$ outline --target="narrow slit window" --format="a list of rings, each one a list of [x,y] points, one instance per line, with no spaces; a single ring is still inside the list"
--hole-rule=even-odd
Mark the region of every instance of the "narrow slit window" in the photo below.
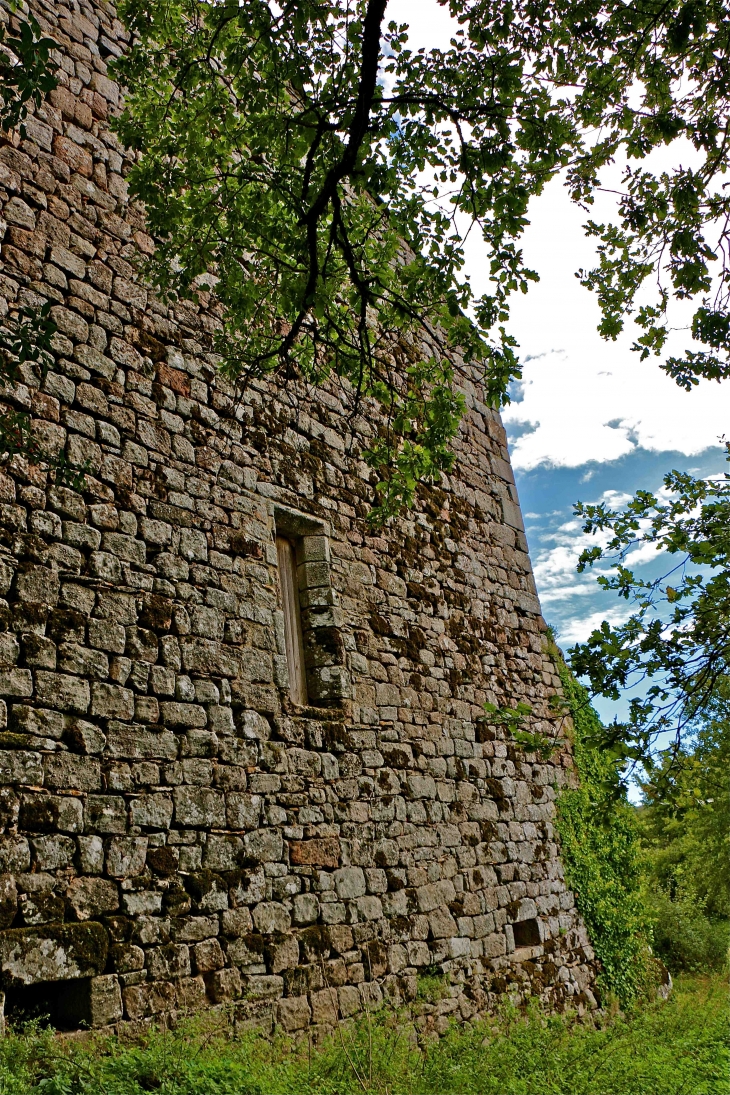
[[[291,700],[298,705],[307,705],[308,699],[300,608],[295,546],[291,541],[282,537],[277,537],[276,542],[284,618],[286,652],[289,675],[289,689]]]

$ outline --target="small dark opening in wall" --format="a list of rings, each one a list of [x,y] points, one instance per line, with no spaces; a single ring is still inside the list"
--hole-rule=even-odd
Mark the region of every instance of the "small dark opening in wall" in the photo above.
[[[16,1027],[35,1020],[41,1027],[49,1027],[61,1031],[72,1031],[90,1023],[90,978],[70,981],[48,982],[5,989],[5,1017],[7,1022]]]
[[[535,946],[541,944],[539,925],[537,919],[530,919],[518,922],[512,925],[515,947]]]

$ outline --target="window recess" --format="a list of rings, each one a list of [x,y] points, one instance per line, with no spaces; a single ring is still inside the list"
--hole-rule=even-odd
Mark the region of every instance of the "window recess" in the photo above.
[[[277,554],[282,609],[283,613],[290,700],[300,706],[309,705],[324,707],[340,705],[350,694],[349,676],[346,669],[345,647],[342,636],[341,617],[331,579],[329,540],[325,523],[293,510],[275,505],[274,512]]]
[[[289,675],[289,693],[293,703],[305,706],[308,702],[307,680],[305,664],[295,544],[287,538],[277,535],[276,542],[283,614],[287,664]]]

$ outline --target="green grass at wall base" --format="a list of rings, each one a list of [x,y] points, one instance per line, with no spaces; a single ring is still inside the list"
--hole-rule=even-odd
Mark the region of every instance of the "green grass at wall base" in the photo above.
[[[273,1039],[248,1031],[238,1036],[222,1016],[205,1015],[171,1032],[151,1032],[135,1044],[114,1039],[65,1042],[31,1028],[0,1039],[0,1095],[252,1095],[567,1095],[721,1095],[728,1090],[727,1009],[726,988],[720,978],[680,977],[670,999],[581,1022],[571,1015],[549,1016],[535,1007],[524,1013],[507,1007],[495,1019],[453,1026],[443,1038],[418,1044],[412,1015],[383,1008],[371,1017],[345,1024],[317,1048],[281,1035]]]

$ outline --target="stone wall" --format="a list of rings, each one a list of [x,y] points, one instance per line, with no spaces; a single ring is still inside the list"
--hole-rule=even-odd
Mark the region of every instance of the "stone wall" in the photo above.
[[[593,1004],[594,956],[565,884],[552,822],[556,792],[572,774],[568,747],[546,763],[513,747],[500,729],[480,721],[484,702],[526,701],[541,712],[559,684],[548,656],[502,425],[472,388],[455,472],[437,488],[423,489],[412,512],[376,533],[365,522],[374,491],[357,443],[377,425],[374,411],[355,420],[355,440],[343,434],[346,392],[257,389],[240,404],[217,373],[207,345],[218,319],[207,298],[171,309],[156,302],[135,276],[135,256],[151,247],[140,212],[127,202],[125,176],[131,160],[106,127],[119,99],[105,65],[125,39],[110,3],[33,0],[32,10],[59,46],[60,86],[19,136],[0,147],[0,196],[4,226],[0,294],[10,310],[50,298],[57,327],[55,367],[43,379],[27,368],[7,403],[30,411],[46,446],[89,468],[82,492],[55,483],[52,475],[15,458],[0,477],[0,873],[0,967],[10,1015],[50,1009],[56,1024],[105,1026],[235,1001],[238,1016],[295,1030],[354,1014],[364,1005],[413,1000],[419,972],[441,973],[448,988],[429,1021],[486,1010],[504,991],[538,995],[553,1006]],[[296,543],[310,708],[290,703],[275,542],[277,532]]]

